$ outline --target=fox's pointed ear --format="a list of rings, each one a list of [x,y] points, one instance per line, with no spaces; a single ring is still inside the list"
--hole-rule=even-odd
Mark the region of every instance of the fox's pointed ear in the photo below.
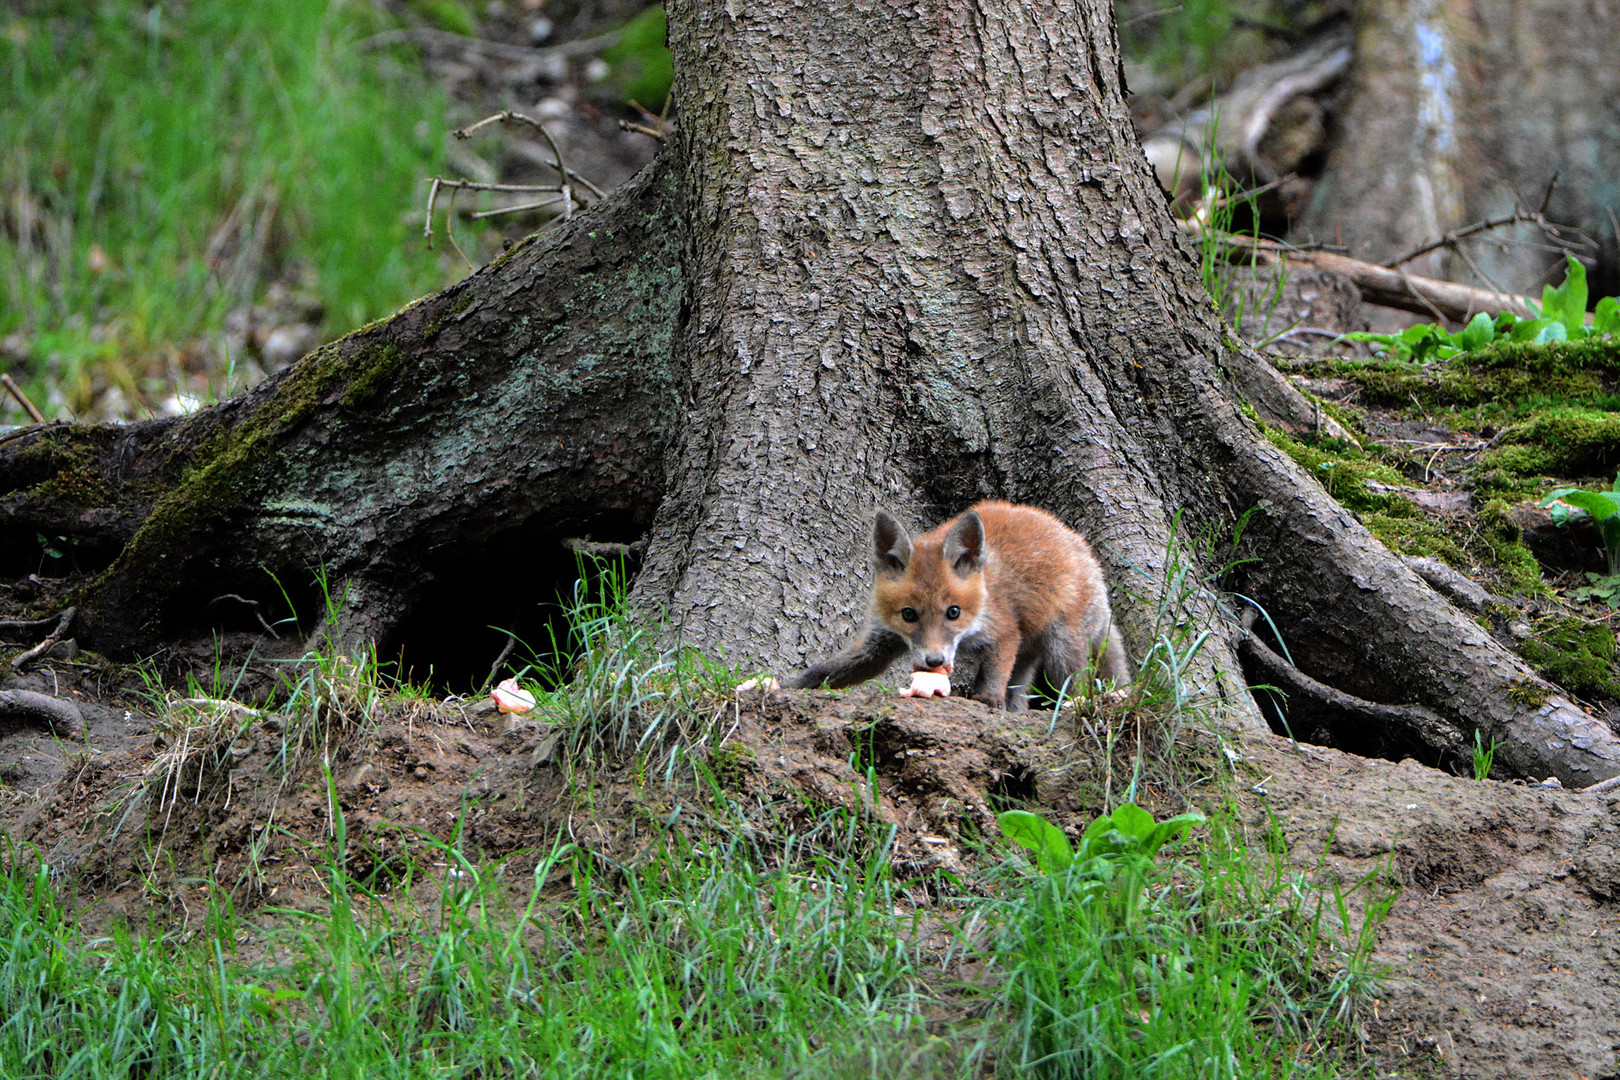
[[[985,535],[982,519],[976,511],[970,510],[961,516],[950,529],[943,543],[943,553],[945,561],[957,574],[965,576],[978,570],[983,564],[985,556]]]
[[[908,532],[892,515],[881,509],[876,514],[873,533],[875,564],[879,571],[903,573],[912,558],[912,544]]]

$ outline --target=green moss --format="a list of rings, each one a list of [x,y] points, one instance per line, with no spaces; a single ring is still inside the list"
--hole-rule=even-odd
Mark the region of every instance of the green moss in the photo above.
[[[1518,680],[1511,683],[1507,691],[1507,696],[1516,703],[1531,708],[1536,708],[1546,703],[1551,694],[1546,686],[1526,680]]]
[[[1488,455],[1487,464],[1509,475],[1583,477],[1612,475],[1620,464],[1620,414],[1584,408],[1551,408],[1522,423],[1516,424],[1504,431],[1502,440],[1505,445]]]
[[[188,571],[184,553],[197,549],[195,537],[262,493],[275,472],[275,442],[289,429],[335,399],[349,406],[379,391],[402,358],[394,342],[370,340],[382,336],[367,327],[320,349],[294,367],[275,396],[242,422],[219,431],[192,455],[198,465],[161,498],[121,555],[92,588],[99,593],[105,584],[127,575],[129,588],[145,602],[162,602],[173,593]]]
[[[1425,514],[1414,502],[1398,491],[1380,490],[1377,485],[1401,486],[1409,482],[1392,466],[1372,459],[1361,449],[1336,439],[1297,439],[1285,432],[1260,423],[1269,440],[1309,470],[1345,508],[1354,512],[1370,532],[1390,549],[1408,555],[1433,556],[1466,573],[1477,574],[1482,566],[1500,574],[1512,592],[1546,593],[1540,565],[1522,538],[1505,502],[1491,501],[1467,527]]]
[[[1504,574],[1515,592],[1546,593],[1547,589],[1538,561],[1522,538],[1522,530],[1512,518],[1510,504],[1501,500],[1489,500],[1482,506],[1474,521],[1474,534],[1489,553],[1487,560]]]
[[[1364,451],[1343,440],[1309,437],[1298,439],[1277,428],[1262,423],[1262,430],[1271,442],[1290,456],[1320,481],[1329,493],[1347,508],[1360,514],[1377,513],[1392,517],[1414,517],[1420,513],[1410,500],[1398,493],[1375,490],[1370,484],[1403,485],[1407,482],[1395,469],[1367,457]]]
[[[1620,338],[1601,337],[1536,345],[1525,342],[1500,341],[1463,358],[1469,367],[1479,370],[1502,369],[1521,369],[1545,376],[1561,376],[1582,373],[1598,373],[1611,385],[1620,379]]]
[[[367,401],[386,385],[402,359],[403,354],[395,343],[389,342],[376,351],[371,363],[351,381],[341,400],[344,406],[353,408]]]
[[[1620,683],[1615,669],[1616,641],[1613,631],[1601,623],[1589,623],[1574,617],[1556,617],[1545,620],[1537,626],[1535,635],[1519,647],[1520,654],[1540,672],[1572,693],[1585,698],[1620,698]]]
[[[1361,520],[1371,533],[1392,550],[1415,556],[1432,556],[1441,559],[1448,564],[1466,570],[1472,568],[1474,564],[1463,545],[1414,507],[1414,515],[1398,516],[1376,513],[1361,514]]]
[[[30,503],[74,506],[88,509],[108,506],[114,499],[99,473],[99,449],[84,439],[66,437],[65,433],[56,432],[16,455],[16,471],[21,475],[44,474],[47,478],[29,488],[26,497]]]
[[[1479,416],[1479,421],[1504,422],[1550,404],[1567,404],[1599,409],[1620,407],[1620,340],[1609,338],[1533,345],[1506,341],[1435,366],[1391,361],[1324,361],[1308,366],[1309,373],[1346,379],[1361,386],[1359,400],[1363,405],[1403,409],[1416,407],[1426,412],[1477,409],[1491,416]]]

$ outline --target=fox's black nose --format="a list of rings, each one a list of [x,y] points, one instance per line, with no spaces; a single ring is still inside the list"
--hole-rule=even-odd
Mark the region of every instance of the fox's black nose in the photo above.
[[[928,654],[925,658],[927,666],[931,669],[944,666],[945,662],[945,658],[943,654]]]

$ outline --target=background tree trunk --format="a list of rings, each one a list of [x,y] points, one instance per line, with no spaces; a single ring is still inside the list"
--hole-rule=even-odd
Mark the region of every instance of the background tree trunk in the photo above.
[[[1614,42],[1620,39],[1620,7],[1601,0],[1378,0],[1358,4],[1352,90],[1339,137],[1300,233],[1347,244],[1356,257],[1383,262],[1469,223],[1538,208],[1555,173],[1560,178],[1547,211],[1550,220],[1587,229],[1600,246],[1587,254],[1594,297],[1620,293],[1620,244],[1616,238],[1620,190],[1620,66],[1614,62]],[[1414,273],[1538,296],[1542,283],[1562,281],[1564,261],[1530,225],[1493,232],[1466,246],[1467,260],[1442,249],[1406,265]]]
[[[1576,784],[1620,773],[1613,735],[1569,704],[1374,541],[1239,410],[1240,388],[1270,417],[1308,416],[1302,400],[1251,352],[1229,347],[1127,121],[1110,10],[1104,0],[926,2],[906,9],[854,0],[799,6],[678,0],[669,7],[680,129],[669,158],[592,215],[523,246],[464,283],[321,351],[272,384],[192,420],[142,431],[118,451],[91,449],[117,437],[55,428],[0,445],[7,527],[72,526],[73,507],[45,498],[67,461],[85,462],[115,504],[153,507],[87,596],[99,647],[126,649],[205,616],[216,589],[240,592],[268,566],[295,596],[318,592],[318,566],[339,599],[331,616],[345,636],[391,642],[424,606],[455,630],[500,622],[524,591],[502,581],[527,554],[587,530],[626,539],[651,526],[634,597],[644,610],[665,612],[684,641],[738,663],[787,670],[841,644],[865,608],[868,521],[879,505],[922,527],[989,495],[1044,505],[1089,535],[1108,569],[1126,639],[1136,657],[1222,606],[1214,582],[1241,514],[1259,508],[1243,538],[1242,591],[1268,608],[1306,670],[1378,702],[1425,705],[1456,723],[1384,740],[1454,757],[1472,728],[1516,740],[1499,761]],[[1217,618],[1215,635],[1182,672],[1231,721],[1262,725],[1234,649],[1241,630]],[[424,600],[425,576],[467,583],[460,606]],[[27,469],[43,453],[56,470]]]

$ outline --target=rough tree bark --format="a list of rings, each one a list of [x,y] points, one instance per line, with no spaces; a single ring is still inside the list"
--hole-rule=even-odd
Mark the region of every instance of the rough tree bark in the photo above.
[[[1311,411],[1259,358],[1227,343],[1129,126],[1109,5],[1102,0],[923,0],[900,8],[873,0],[804,5],[675,0],[668,6],[680,131],[667,157],[589,216],[522,245],[465,282],[318,352],[275,381],[191,419],[122,429],[38,428],[0,442],[0,522],[16,544],[40,533],[83,537],[109,564],[82,598],[96,646],[122,652],[206,621],[222,591],[273,601],[262,566],[309,592],[317,564],[341,598],[331,618],[339,635],[391,642],[428,576],[497,536],[649,538],[633,597],[668,614],[684,640],[738,662],[788,669],[840,644],[864,609],[867,522],[879,505],[923,526],[988,495],[1045,505],[1088,534],[1109,570],[1126,639],[1141,657],[1173,604],[1173,563],[1204,558],[1172,536],[1228,538],[1245,510],[1239,590],[1267,607],[1306,672],[1369,701],[1427,706],[1445,721],[1388,740],[1455,755],[1472,729],[1509,740],[1498,760],[1519,772],[1585,783],[1620,773],[1617,742],[1393,557],[1256,428],[1238,398],[1275,421],[1305,420]],[[1188,617],[1216,616],[1216,632],[1189,672],[1236,723],[1263,724],[1236,657],[1242,634],[1208,581],[1192,595]],[[470,603],[460,617],[482,626],[491,616]]]

